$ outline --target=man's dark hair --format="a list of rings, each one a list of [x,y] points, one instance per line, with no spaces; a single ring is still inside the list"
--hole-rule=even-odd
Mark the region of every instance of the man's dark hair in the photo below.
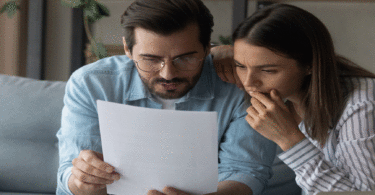
[[[199,39],[205,49],[210,43],[210,39],[212,31],[212,28],[214,24],[212,15],[208,9],[201,0],[135,0],[127,9],[121,17],[121,23],[125,30],[125,41],[131,53],[135,44],[134,29],[138,27],[146,29],[162,35],[170,35],[181,30],[182,30],[190,24],[198,24],[200,33]]]

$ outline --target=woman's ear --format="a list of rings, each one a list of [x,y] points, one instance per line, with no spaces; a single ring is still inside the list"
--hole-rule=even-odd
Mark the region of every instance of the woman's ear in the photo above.
[[[130,51],[126,43],[125,37],[122,37],[123,41],[124,49],[125,53],[127,56],[128,57],[131,59],[132,59],[132,56]]]

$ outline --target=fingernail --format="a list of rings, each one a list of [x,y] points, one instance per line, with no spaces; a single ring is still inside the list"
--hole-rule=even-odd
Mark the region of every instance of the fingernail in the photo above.
[[[113,168],[111,167],[107,167],[106,170],[106,172],[111,173],[113,172]]]
[[[119,180],[120,179],[120,175],[117,174],[112,177],[112,178],[116,180]]]

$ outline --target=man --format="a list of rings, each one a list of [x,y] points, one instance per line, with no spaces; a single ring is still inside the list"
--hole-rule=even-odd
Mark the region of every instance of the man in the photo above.
[[[104,162],[102,152],[96,103],[97,99],[137,106],[161,109],[168,109],[198,111],[214,111],[218,112],[219,175],[218,192],[212,194],[260,194],[272,174],[271,167],[275,153],[275,144],[264,138],[249,126],[245,119],[247,105],[244,100],[244,93],[235,86],[224,82],[216,75],[209,53],[213,19],[209,11],[200,0],[136,0],[126,11],[122,17],[122,23],[125,29],[125,35],[123,42],[126,55],[107,58],[81,68],[72,75],[67,84],[62,115],[62,124],[57,136],[59,140],[60,162],[57,194],[106,194],[106,187],[120,178],[119,174],[114,172],[114,167]],[[161,192],[150,190],[148,194],[165,194],[170,195],[187,193],[168,187]]]

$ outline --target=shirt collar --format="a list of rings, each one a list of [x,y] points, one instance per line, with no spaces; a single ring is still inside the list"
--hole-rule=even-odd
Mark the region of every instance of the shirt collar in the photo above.
[[[201,75],[197,83],[185,96],[181,98],[179,102],[187,101],[190,98],[194,99],[205,100],[214,99],[214,80],[213,74],[217,74],[212,71],[214,70],[211,55],[206,57]],[[147,98],[151,99],[152,97],[149,91],[143,83],[140,77],[133,61],[132,60],[133,66],[132,72],[131,74],[132,78],[130,79],[131,85],[129,92],[131,93],[123,92],[126,93],[124,97],[128,101],[134,101]]]

